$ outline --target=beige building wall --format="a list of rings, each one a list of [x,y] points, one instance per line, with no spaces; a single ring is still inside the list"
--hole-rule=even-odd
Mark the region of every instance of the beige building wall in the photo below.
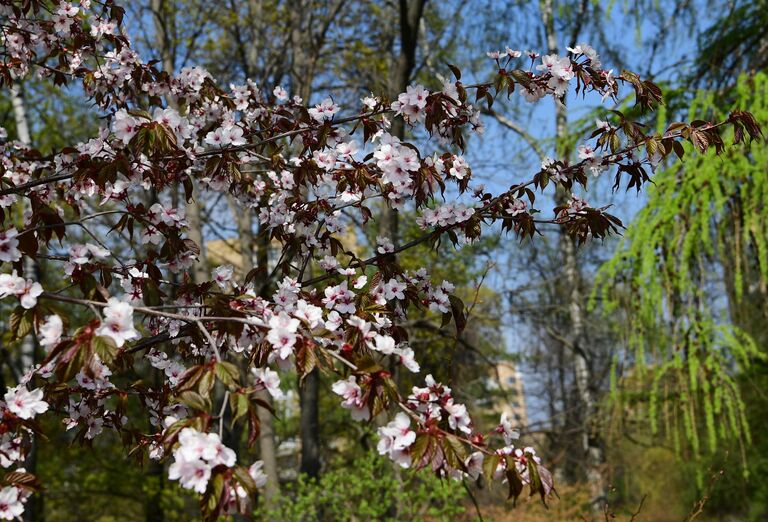
[[[206,244],[207,259],[209,264],[213,267],[229,264],[233,266],[236,276],[243,276],[241,268],[242,264],[241,256],[239,250],[239,238],[232,238],[230,239],[220,239],[208,241]]]
[[[522,375],[514,363],[505,361],[498,363],[495,368],[495,375],[493,381],[497,380],[502,392],[494,405],[498,413],[506,413],[509,418],[520,427],[524,427],[528,425],[527,410]]]

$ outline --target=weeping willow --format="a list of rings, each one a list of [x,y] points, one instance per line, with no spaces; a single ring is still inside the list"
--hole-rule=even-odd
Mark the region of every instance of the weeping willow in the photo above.
[[[621,329],[626,348],[615,355],[610,397],[613,410],[649,428],[652,435],[665,441],[678,453],[701,463],[703,455],[716,453],[721,447],[738,448],[747,474],[744,447],[750,443],[750,433],[737,376],[765,354],[762,336],[768,328],[768,300],[768,145],[755,142],[716,158],[713,154],[695,155],[689,147],[684,161],[657,174],[646,205],[629,226],[614,256],[600,268],[590,305],[594,307],[599,300],[604,311],[622,315]],[[740,78],[732,93],[733,101],[724,112],[714,94],[701,92],[691,106],[690,119],[718,120],[734,107],[752,111],[764,129],[768,128],[768,75]],[[660,121],[660,130],[668,122]]]

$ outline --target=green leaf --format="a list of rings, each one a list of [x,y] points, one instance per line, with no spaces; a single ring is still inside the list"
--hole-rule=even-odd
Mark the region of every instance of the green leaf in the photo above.
[[[460,460],[463,466],[466,459],[467,455],[466,449],[463,443],[455,435],[449,434],[444,438],[449,444],[451,449],[457,456]]]
[[[449,299],[456,327],[457,335],[461,335],[465,328],[467,323],[466,315],[464,309],[464,304],[462,300],[458,297],[453,294],[449,295]]]
[[[219,473],[211,478],[207,489],[200,501],[200,505],[205,521],[213,521],[217,519],[222,507],[222,503],[224,490],[224,477]]]
[[[491,485],[493,484],[493,478],[496,470],[500,462],[500,456],[495,454],[490,456],[486,456],[483,463],[482,470],[488,484]]]
[[[93,352],[96,353],[105,364],[110,364],[115,358],[119,350],[112,338],[101,336],[92,337],[91,345]]]
[[[240,375],[238,367],[232,363],[224,361],[216,362],[215,371],[216,375],[221,382],[230,390],[234,389],[238,386],[238,382]]]
[[[205,396],[210,394],[214,386],[216,381],[215,377],[216,371],[205,371],[202,375],[198,383],[198,391],[200,394]]]
[[[10,328],[13,341],[24,337],[32,331],[33,323],[32,319],[34,315],[33,309],[25,309],[19,305],[13,311],[10,318]]]
[[[530,453],[526,453],[527,466],[529,477],[530,496],[533,496],[538,493],[541,495],[542,501],[545,501],[545,496],[543,492],[543,486],[537,464]]]
[[[245,490],[252,494],[256,493],[258,489],[255,482],[249,473],[247,469],[241,466],[236,466],[233,470],[233,474],[236,479]]]
[[[230,408],[232,413],[231,426],[232,426],[241,418],[248,413],[249,405],[248,397],[243,393],[232,393],[229,398],[230,404]]]
[[[207,398],[196,392],[187,390],[181,393],[178,398],[179,402],[180,402],[189,407],[199,411],[207,411],[211,408]]]
[[[419,433],[416,438],[414,444],[410,447],[410,451],[411,457],[413,462],[416,463],[420,462],[425,454],[430,445],[431,437],[426,433]]]

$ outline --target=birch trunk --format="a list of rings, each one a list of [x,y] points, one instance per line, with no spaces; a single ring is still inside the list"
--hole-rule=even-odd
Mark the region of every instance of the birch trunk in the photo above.
[[[10,89],[12,104],[16,126],[18,141],[27,146],[31,145],[31,137],[28,120],[23,98],[17,84],[14,84]],[[36,354],[38,346],[34,333],[30,333],[22,339],[19,357],[21,371],[24,372],[36,362]],[[28,506],[24,513],[24,520],[28,522],[39,522],[44,520],[43,504],[44,500],[43,493],[30,497]],[[37,261],[27,256],[24,260],[24,278],[38,280],[39,270],[39,265]],[[30,473],[36,473],[37,455],[37,442],[33,439],[31,450],[24,464]]]
[[[271,413],[263,408],[258,408],[258,415],[261,429],[259,437],[260,456],[264,463],[264,471],[267,476],[267,483],[265,489],[266,506],[268,510],[274,507],[280,492],[277,458],[273,419]],[[253,268],[254,258],[256,253],[251,214],[247,212],[237,214],[239,237],[239,243],[243,275],[247,273]],[[258,266],[263,269],[260,273],[266,274],[268,270],[268,239],[260,241],[258,256]],[[257,398],[271,404],[271,397],[265,389],[256,393]],[[257,279],[257,288],[260,283]]]
[[[153,17],[155,29],[156,48],[160,55],[164,70],[171,76],[175,71],[175,52],[176,42],[174,42],[173,25],[175,21],[174,10],[176,6],[169,6],[167,0],[150,0],[150,7]],[[204,239],[201,207],[202,203],[199,190],[197,190],[197,198],[190,202],[185,202],[185,212],[188,225],[188,237],[199,246],[200,251],[197,262],[194,263],[191,275],[194,282],[198,284],[209,279],[206,251]],[[175,107],[175,101],[169,98],[167,102],[170,107]],[[193,181],[193,186],[197,184]]]
[[[600,510],[605,496],[605,486],[602,475],[603,454],[599,439],[599,434],[594,425],[595,413],[595,404],[590,387],[592,380],[591,370],[583,342],[585,324],[584,315],[584,300],[581,287],[582,278],[577,256],[577,244],[561,227],[559,239],[559,245],[564,263],[564,278],[568,285],[568,312],[571,330],[569,342],[574,362],[574,379],[578,396],[578,414],[580,444],[583,455],[587,481],[590,487],[592,505],[595,510]],[[558,157],[567,158],[571,151],[567,149],[567,115],[565,111],[565,95],[560,103],[556,101],[555,112],[556,150]],[[559,54],[554,18],[553,0],[541,0],[540,7],[549,54]],[[558,205],[567,202],[571,196],[570,192],[558,187],[555,197]]]

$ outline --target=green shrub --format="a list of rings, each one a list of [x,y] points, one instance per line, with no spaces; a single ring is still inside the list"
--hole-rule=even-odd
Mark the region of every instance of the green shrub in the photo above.
[[[453,480],[441,480],[426,472],[396,469],[392,463],[375,455],[369,455],[354,461],[349,465],[326,471],[317,481],[303,477],[285,486],[275,508],[268,510],[262,505],[256,516],[258,520],[277,520],[286,522],[331,521],[345,522],[364,521],[408,521],[415,520],[450,521],[465,511],[462,503],[465,493],[460,483]]]

